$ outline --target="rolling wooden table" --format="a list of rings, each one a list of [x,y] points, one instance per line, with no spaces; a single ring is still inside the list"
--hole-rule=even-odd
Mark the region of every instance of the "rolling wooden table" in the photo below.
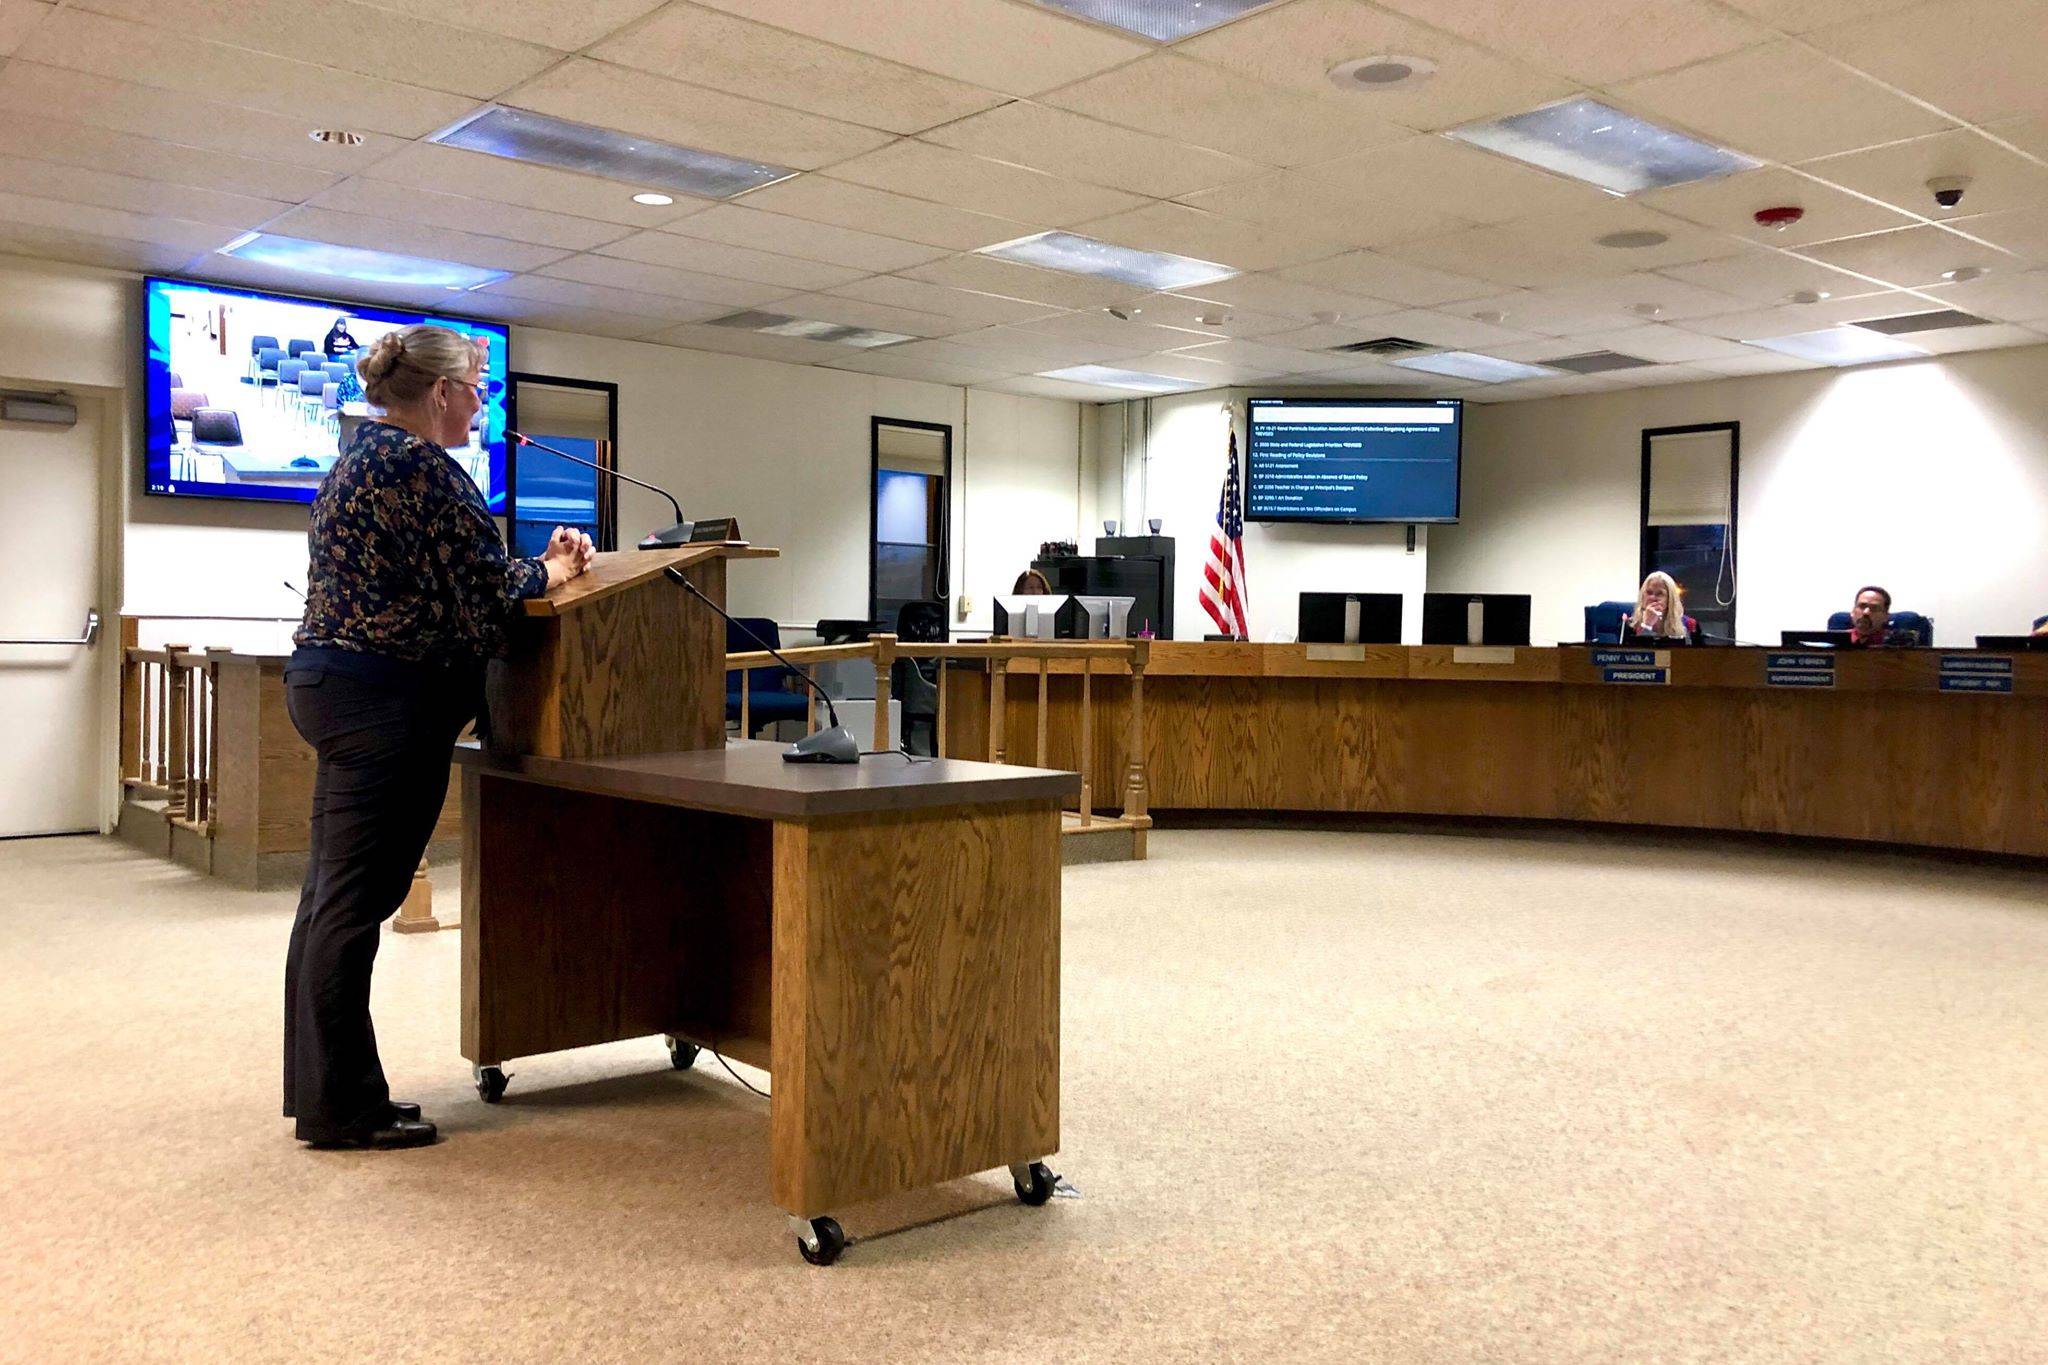
[[[954,760],[914,762],[886,754],[849,766],[784,764],[778,744],[736,740],[716,749],[592,759],[460,751],[464,797],[462,1047],[487,1101],[503,1095],[508,1058],[665,1033],[677,1068],[689,1067],[703,1046],[770,1071],[771,1196],[790,1216],[805,1259],[828,1264],[846,1245],[833,1208],[1006,1165],[1027,1204],[1049,1198],[1054,1178],[1041,1159],[1058,1149],[1060,805],[1079,794],[1079,775]]]

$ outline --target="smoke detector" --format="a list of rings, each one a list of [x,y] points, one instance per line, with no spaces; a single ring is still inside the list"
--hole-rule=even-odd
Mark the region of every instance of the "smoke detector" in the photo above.
[[[1506,321],[1507,316],[1506,312],[1495,310],[1482,310],[1471,315],[1474,320],[1488,325],[1498,325]]]
[[[1980,266],[1965,266],[1942,272],[1941,278],[1948,283],[1964,283],[1980,279],[1988,273],[1988,268]]]
[[[1596,244],[1606,248],[1627,250],[1648,248],[1664,244],[1669,240],[1668,234],[1653,230],[1624,230],[1607,234],[1596,239]]]
[[[1663,306],[1656,303],[1645,302],[1632,305],[1631,310],[1634,314],[1646,318],[1655,318],[1662,315],[1664,311]]]
[[[1809,289],[1804,289],[1791,293],[1788,297],[1789,302],[1800,305],[1811,305],[1827,300],[1833,295],[1828,291]]]
[[[1142,308],[1134,305],[1116,306],[1107,306],[1104,311],[1118,320],[1131,320],[1142,313]]]
[[[348,147],[357,147],[363,145],[364,139],[362,135],[351,131],[335,129],[314,129],[308,133],[309,138],[318,143]]]
[[[1754,221],[1761,227],[1779,231],[1783,231],[1804,218],[1804,211],[1802,207],[1790,205],[1780,205],[1757,210],[1753,215]]]
[[[1344,61],[1329,69],[1326,76],[1334,85],[1346,91],[1384,92],[1409,88],[1427,81],[1436,71],[1435,63],[1424,57],[1395,54],[1377,54],[1371,56]]]

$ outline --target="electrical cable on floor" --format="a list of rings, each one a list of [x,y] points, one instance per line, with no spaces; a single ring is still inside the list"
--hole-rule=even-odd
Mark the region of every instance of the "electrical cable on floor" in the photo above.
[[[720,1040],[715,1036],[711,1039],[711,1045],[707,1049],[735,1081],[754,1094],[763,1098],[771,1098],[770,1093],[759,1089],[740,1076],[720,1050],[718,1045]]]

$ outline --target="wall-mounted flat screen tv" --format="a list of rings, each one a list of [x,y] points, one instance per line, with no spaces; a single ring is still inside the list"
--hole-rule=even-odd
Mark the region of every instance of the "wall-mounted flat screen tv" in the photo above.
[[[358,422],[372,415],[354,368],[355,354],[389,331],[425,321],[475,337],[488,346],[482,376],[495,381],[465,444],[448,452],[476,483],[494,512],[504,513],[506,497],[505,383],[509,365],[509,332],[504,326],[415,311],[304,298],[176,279],[150,278],[145,281],[144,449],[146,491],[155,495],[309,503]]]
[[[1246,518],[1262,522],[1374,523],[1453,523],[1458,520],[1462,439],[1462,401],[1455,399],[1294,399],[1257,397],[1249,399],[1246,471]]]

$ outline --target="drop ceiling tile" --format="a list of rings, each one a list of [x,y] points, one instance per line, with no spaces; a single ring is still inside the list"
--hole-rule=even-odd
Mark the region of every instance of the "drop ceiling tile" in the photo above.
[[[1297,283],[1313,285],[1419,307],[1433,307],[1464,299],[1483,297],[1500,291],[1495,283],[1430,268],[1381,253],[1358,251],[1278,271],[1283,278]]]
[[[1509,159],[1442,137],[1424,136],[1301,167],[1300,174],[1336,185],[1392,214],[1416,213],[1416,228],[1398,235],[1413,238],[1433,231],[1426,223],[1431,213],[1482,225],[1600,206],[1611,198],[1595,187],[1521,166]]]
[[[893,332],[916,337],[933,338],[971,329],[968,324],[944,316],[823,293],[804,293],[783,298],[764,305],[764,310],[796,317]]]
[[[1651,324],[1573,337],[1566,348],[1552,350],[1552,356],[1576,354],[1588,350],[1608,350],[1664,364],[1672,364],[1740,356],[1744,350],[1739,342],[1669,326]]]
[[[1182,198],[1188,207],[1263,227],[1307,232],[1336,247],[1369,247],[1458,229],[1465,221],[1437,209],[1433,200],[1414,201],[1317,178],[1300,171],[1283,171]],[[1266,260],[1264,266],[1288,263]]]
[[[1080,364],[1101,363],[1119,364],[1144,352],[1145,335],[1141,332],[1124,337],[1121,344],[1048,336],[1012,326],[959,334],[946,339],[952,344],[994,350],[1012,358],[1002,362],[1008,364],[1019,358],[1025,360],[1034,372]]]
[[[1176,45],[1176,53],[1359,113],[1361,117],[1427,131],[1536,105],[1573,93],[1570,81],[1496,57],[1442,31],[1350,0],[1299,0],[1270,8]],[[1340,91],[1328,81],[1326,72],[1341,61],[1380,52],[1424,57],[1436,63],[1437,73],[1421,84],[1381,91]],[[1550,18],[1552,6],[1537,11]]]
[[[543,275],[523,277],[531,282],[546,279],[595,285],[611,290],[620,299],[651,295],[649,302],[665,305],[672,299],[723,305],[725,311],[759,306],[789,292],[781,286],[738,280],[595,255],[581,255],[548,266]]]
[[[1411,132],[1378,112],[1369,101],[1342,103],[1281,89],[1167,52],[1159,52],[1119,69],[1048,94],[1041,102],[1155,135],[1221,151],[1267,166],[1286,167],[1327,160],[1370,146],[1403,140]]]
[[[906,139],[832,167],[833,177],[912,197],[926,198],[958,208],[1046,226],[1064,226],[1137,207],[1145,202],[1142,197],[914,140]]]
[[[560,51],[348,0],[95,0],[72,0],[72,8],[152,26],[169,34],[448,93],[485,100],[545,69],[563,56]]]
[[[1012,372],[996,369],[971,368],[916,356],[898,356],[893,347],[863,351],[856,348],[841,347],[847,354],[830,362],[828,367],[847,371],[963,387],[987,381],[1014,377]]]
[[[220,225],[245,230],[257,226],[293,207],[288,203],[183,186],[11,156],[0,156],[0,191],[126,211],[145,216]]]
[[[800,175],[745,194],[734,203],[804,219],[859,229],[909,241],[964,251],[1015,239],[1036,230],[1031,224],[941,205],[820,175]]]
[[[1725,237],[1627,201],[1611,199],[1591,211],[1577,211],[1451,233],[1385,247],[1383,253],[1436,269],[1522,287],[1539,288],[1588,278],[1625,274],[1713,257],[1727,249]],[[1621,249],[1599,246],[1597,238],[1622,231],[1651,231],[1664,234],[1669,240],[1649,247]]]
[[[465,298],[482,299],[493,295],[555,307],[668,320],[675,322],[718,316],[733,311],[733,305],[713,299],[690,299],[639,288],[619,288],[600,283],[550,275],[519,275],[474,291]]]
[[[721,327],[691,322],[659,332],[648,338],[662,344],[796,364],[819,365],[836,360],[847,348],[833,344],[799,338],[777,336],[728,327]]]
[[[689,4],[670,4],[651,20],[596,45],[587,55],[673,79],[853,123],[907,134],[962,118],[1004,102],[1004,95],[788,31]]]
[[[1758,247],[1735,252],[1724,257],[1660,269],[1658,273],[1753,304],[1772,305],[1782,303],[1792,292],[1803,290],[1820,290],[1839,297],[1882,291],[1887,287],[1882,281],[1865,281],[1826,265],[1783,252]]]
[[[204,258],[192,266],[190,272],[216,283],[319,297],[340,291],[352,302],[455,313],[464,316],[481,316],[474,304],[477,295],[465,293],[458,299],[441,286],[407,285],[349,279],[216,254]]]
[[[1083,403],[1098,403],[1122,401],[1133,397],[1131,393],[1102,386],[1079,384],[1033,376],[1026,376],[990,381],[976,387],[987,391],[1058,399]]]
[[[1940,298],[1946,305],[1982,316],[2010,322],[2031,323],[2048,318],[2048,270],[2037,269],[2018,273],[1996,274],[1965,284],[1934,287],[1926,291],[1929,295]]]
[[[814,169],[879,147],[892,140],[888,133],[669,80],[657,76],[583,58],[571,58],[518,89],[503,102],[545,114],[662,139],[684,146],[796,169]]]
[[[0,120],[0,154],[65,164],[89,170],[288,202],[304,200],[335,184],[341,178],[333,172],[172,144],[150,138],[17,113]]]
[[[680,197],[673,206],[641,206],[631,201],[634,186],[425,142],[409,144],[364,172],[365,177],[407,187],[631,227],[654,228],[710,207],[711,201]]]
[[[886,272],[934,261],[950,253],[943,249],[729,203],[715,205],[680,221],[667,229],[674,233],[857,269],[864,273]]]
[[[1801,171],[1936,221],[1953,222],[1969,216],[2048,203],[2048,167],[2012,152],[1977,131],[1957,130],[1802,164]],[[1963,200],[1953,211],[1936,206],[1926,184],[1931,177],[1955,175],[1969,177]],[[1845,230],[1831,236],[1855,235]]]
[[[8,221],[0,214],[0,253],[92,266],[105,269],[146,273],[180,273],[196,253],[191,246],[169,245],[91,233],[66,227],[53,227]]]
[[[1903,9],[1922,2],[1922,0],[1723,0],[1732,8],[1788,33],[1801,33],[1850,20]]]
[[[1120,366],[1140,372],[1195,382],[1207,388],[1219,388],[1260,382],[1277,377],[1280,371],[1238,364],[1229,364],[1198,358],[1185,353],[1169,352],[1134,357]]]
[[[1676,71],[1617,86],[1613,92],[1630,109],[1671,123],[1742,152],[1780,162],[1796,162],[1945,130],[1951,122],[1789,41],[1755,48]]]
[[[60,9],[32,32],[17,54],[19,59],[201,97],[294,118],[302,129],[331,126],[409,138],[424,136],[470,111],[474,102],[463,97],[241,49],[72,9]]]
[[[1585,85],[1607,85],[1704,60],[1769,40],[1776,35],[1769,29],[1717,5],[1694,0],[1574,0],[1571,4],[1503,5],[1494,0],[1380,0],[1385,7],[1465,38],[1534,69],[1559,73]]]
[[[1914,334],[1904,339],[1934,354],[1951,354],[2016,346],[2041,345],[2044,339],[2039,332],[2014,324],[1993,325],[1931,330]]]
[[[1694,362],[1694,367],[1722,377],[1739,377],[1824,368],[1821,362],[1802,359],[1758,348],[1749,348],[1749,355],[1737,358]]]
[[[1936,306],[1915,295],[1895,291],[1849,298],[1835,298],[1808,305],[1789,304],[1689,320],[1671,324],[1679,329],[1730,340],[1743,341],[1797,334],[1852,321],[1924,311]]]
[[[2011,268],[2010,257],[1935,226],[1919,226],[1803,247],[1798,254],[1905,289],[1942,283],[1942,272],[1960,267]]]
[[[337,175],[357,172],[406,144],[376,132],[366,132],[363,146],[348,148],[313,142],[307,135],[312,124],[306,117],[268,114],[191,95],[16,59],[0,67],[0,115],[58,120],[197,149],[306,167]]]
[[[1918,219],[1783,168],[1769,167],[1728,177],[1645,193],[1636,201],[1684,220],[1772,247],[1794,247],[1817,241],[1913,225]],[[1801,207],[1805,217],[1783,230],[1760,226],[1753,219],[1758,210],[1782,206]],[[1818,168],[1830,165],[1829,159],[1810,163],[1805,169],[1827,178]]]
[[[1593,272],[1578,251],[1563,248],[1502,225],[1457,231],[1382,248],[1382,254],[1429,269],[1487,281],[1489,293],[1503,286],[1536,287],[1579,278]]]
[[[1156,202],[1137,209],[1076,225],[1074,231],[1118,244],[1148,250],[1168,252],[1228,266],[1239,271],[1265,270],[1324,258],[1345,251],[1347,242],[1281,226],[1246,222],[1176,203]],[[1195,287],[1210,290],[1210,284]]]
[[[1806,40],[1821,50],[1966,121],[1982,123],[2020,115],[2048,112],[2048,82],[2043,82],[2042,45],[2048,30],[2048,5],[2038,0],[1937,0],[1906,10],[1848,22],[1807,34]]]
[[[1247,160],[1092,119],[1048,105],[1018,101],[925,133],[925,140],[972,154],[1025,166],[1091,184],[1118,188],[1155,198],[1171,198],[1263,175],[1267,167]]]
[[[999,0],[890,0],[890,22],[879,22],[869,6],[821,3],[816,0],[704,0],[712,8],[1010,95],[1029,96],[1144,56],[1150,45],[1036,7]]]
[[[488,298],[482,291],[465,295],[461,306],[467,314],[522,327],[561,331],[579,335],[608,337],[626,340],[645,340],[674,326],[675,319],[563,306],[512,298]]]
[[[624,225],[537,210],[366,178],[352,178],[310,200],[313,207],[469,231],[571,251],[587,250],[626,236],[633,230]]]
[[[1016,329],[1060,340],[1098,344],[1133,353],[1173,350],[1186,345],[1214,341],[1211,337],[1187,330],[1151,325],[1140,319],[1122,320],[1100,310],[1083,310],[1021,324]]]
[[[1634,272],[1623,275],[1584,281],[1550,291],[1553,297],[1624,312],[1637,321],[1645,316],[1636,312],[1636,305],[1654,305],[1660,311],[1647,315],[1660,323],[1737,311],[1747,306],[1744,300],[1672,278],[1662,272]]]
[[[1173,326],[1193,329],[1222,338],[1228,337],[1255,338],[1300,327],[1301,319],[1231,306],[1218,301],[1171,293],[1155,293],[1136,300],[1147,320]],[[1214,322],[1202,322],[1202,317],[1214,317]]]
[[[1448,305],[1441,310],[1476,319],[1482,315],[1499,314],[1503,325],[1553,338],[1583,332],[1618,329],[1642,321],[1627,311],[1628,304],[1606,299],[1589,299],[1578,295],[1573,288],[1563,287],[1539,291],[1517,290]],[[1517,355],[1504,355],[1504,358],[1527,358]]]
[[[562,258],[565,253],[560,249],[387,218],[344,213],[318,208],[300,206],[266,224],[264,230],[288,236],[411,255],[424,258],[459,262],[489,269],[516,271],[532,270]]]
[[[1539,334],[1523,328],[1480,321],[1471,317],[1465,305],[1460,304],[1451,309],[1439,310],[1412,309],[1376,317],[1354,324],[1376,335],[1404,336],[1437,348],[1484,350],[1492,346],[1537,338]]]
[[[2014,253],[2031,266],[2048,265],[2048,207],[2036,207],[1980,216],[1953,223],[1954,230]],[[2012,261],[1996,262],[1991,258],[1984,257],[1967,263],[1998,265],[2006,269],[2014,268]]]
[[[233,227],[151,215],[118,208],[81,204],[0,190],[0,222],[56,234],[60,237],[98,237],[120,242],[175,248],[190,256],[219,249],[241,234]]]
[[[2020,152],[2048,163],[2048,116],[2030,116],[2023,118],[1995,122],[1985,126],[1984,132],[2016,147]]]
[[[636,234],[601,247],[596,254],[735,279],[779,285],[790,290],[822,290],[847,283],[868,273],[861,270],[657,231]]]
[[[878,275],[835,288],[833,294],[941,316],[986,327],[1027,321],[1056,314],[1062,308],[963,289],[959,289],[893,275]]]
[[[897,273],[914,280],[1065,308],[1099,308],[1133,299],[1147,292],[1140,287],[1104,279],[1049,270],[970,253]]]
[[[1034,366],[994,348],[978,346],[964,346],[949,338],[911,341],[888,347],[888,353],[898,357],[926,360],[943,365],[980,371],[986,374],[1007,376],[1027,373],[1036,368],[1054,368],[1054,365]]]
[[[1397,310],[1402,305],[1330,288],[1298,283],[1272,274],[1255,272],[1185,290],[1186,294],[1229,306],[1253,309],[1306,322],[1328,313],[1339,319],[1354,319]]]
[[[54,11],[55,5],[41,0],[0,0],[0,58],[10,55],[39,23]]]
[[[1226,340],[1175,348],[1175,353],[1193,358],[1280,374],[1321,373],[1355,367],[1360,363],[1356,356],[1299,350],[1258,341]]]
[[[455,7],[442,0],[374,0],[379,7],[519,39],[568,52],[579,51],[621,27],[661,7],[663,0],[492,0],[488,6]]]
[[[1389,335],[1401,334],[1390,328],[1380,329],[1376,319],[1353,322],[1316,323],[1257,338],[1265,344],[1298,351],[1323,352]]]

